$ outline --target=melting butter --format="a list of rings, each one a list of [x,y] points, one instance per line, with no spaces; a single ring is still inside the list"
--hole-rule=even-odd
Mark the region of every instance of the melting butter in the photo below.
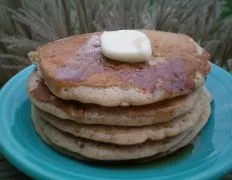
[[[142,62],[147,61],[152,54],[152,50],[150,41],[148,37],[143,33],[139,31],[133,30],[119,30],[117,31],[105,31],[101,36],[101,46],[102,54],[107,57],[111,59],[123,62],[127,62],[131,63]]]

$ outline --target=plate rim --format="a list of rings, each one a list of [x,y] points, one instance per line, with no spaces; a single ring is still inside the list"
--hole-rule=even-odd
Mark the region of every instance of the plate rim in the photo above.
[[[4,143],[5,142],[0,139],[0,151],[4,157],[18,169],[31,177],[41,179],[52,179],[52,177],[47,176],[52,173],[51,172],[48,174],[47,171],[44,175],[43,170],[44,169],[40,170],[36,169],[34,165],[33,165],[28,162],[25,163],[24,159],[20,157],[16,156],[14,156],[14,152],[11,151],[6,149]],[[219,166],[213,166],[213,168],[210,168],[211,172],[209,172],[209,170],[205,171],[201,174],[201,178],[205,178],[220,177],[224,175],[231,170],[232,170],[232,157],[231,160],[229,160]],[[25,68],[12,77],[1,89],[0,92],[0,99],[4,98],[4,94],[6,94],[6,90],[10,87],[12,87],[12,84],[18,79],[24,75],[29,73],[36,66],[34,65],[33,64]],[[212,69],[210,73],[220,73],[220,76],[227,76],[231,81],[232,83],[232,75],[228,72],[220,67],[214,64],[212,64]],[[78,174],[78,177],[84,179],[92,179],[93,177],[91,176],[87,176]],[[102,177],[94,177],[95,180],[96,179],[105,179]],[[0,108],[0,115],[1,113],[3,108],[1,103]],[[154,177],[149,177],[146,179],[152,179],[156,177]],[[232,143],[228,148],[232,149]],[[0,130],[0,136],[2,133],[1,132]],[[232,86],[231,84],[231,88],[232,90]]]

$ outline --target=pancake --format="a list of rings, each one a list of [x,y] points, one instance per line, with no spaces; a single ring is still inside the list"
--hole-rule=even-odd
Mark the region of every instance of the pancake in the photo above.
[[[79,123],[88,124],[103,124],[107,125],[128,126],[138,126],[151,125],[156,123],[165,122],[169,121],[173,119],[181,116],[188,112],[194,107],[196,102],[199,98],[199,95],[202,91],[202,87],[200,87],[195,91],[189,94],[165,101],[159,102],[152,104],[141,106],[117,107],[105,107],[97,105],[91,104],[86,104],[75,101],[63,100],[59,98],[52,94],[42,80],[37,75],[34,70],[29,79],[28,86],[28,91],[29,97],[33,104],[37,107],[43,111],[47,112],[56,116],[62,119],[69,119],[75,121]]]
[[[43,133],[40,127],[38,126],[37,125],[38,132],[41,132],[40,135],[44,142],[45,142],[50,146],[60,153],[71,157],[78,160],[84,161],[88,163],[99,164],[107,165],[124,164],[145,163],[155,160],[156,160],[165,156],[167,156],[173,153],[187,145],[191,143],[197,135],[196,131],[193,131],[187,135],[186,136],[181,142],[175,145],[168,150],[162,153],[149,157],[135,159],[129,160],[98,160],[90,158],[85,157],[79,154],[68,150],[57,146],[57,145],[51,143],[51,142]]]
[[[199,100],[194,108],[184,116],[175,119],[167,122],[149,126],[130,127],[116,126],[94,125],[89,125],[76,123],[72,121],[64,120],[61,119],[42,111],[37,108],[33,109],[39,118],[41,118],[48,122],[58,129],[67,133],[69,133],[75,136],[96,141],[105,142],[114,144],[125,145],[129,145],[142,143],[148,140],[160,140],[177,135],[187,130],[193,126],[199,119],[204,107],[207,107],[210,102],[209,98],[206,93],[202,93]]]
[[[72,152],[66,149],[59,147],[54,144],[52,144],[48,138],[41,133],[40,135],[44,142],[45,142],[58,152],[64,155],[66,155],[78,160],[93,164],[110,165],[122,165],[123,162],[123,165],[133,164],[134,166],[134,163],[139,164],[143,163],[147,163],[151,161],[156,160],[165,156],[167,156],[175,152],[193,141],[195,137],[191,140],[192,136],[193,138],[193,133],[190,134],[184,138],[181,142],[170,149],[163,153],[158,154],[150,157],[141,158],[128,160],[98,160],[90,158],[88,158],[74,152]],[[38,129],[41,127],[37,127]],[[40,129],[39,131],[41,131]]]
[[[91,159],[104,160],[127,160],[144,158],[153,156],[158,155],[166,152],[177,145],[181,144],[184,140],[184,138],[187,138],[185,145],[192,140],[199,132],[203,128],[207,121],[210,113],[210,104],[204,108],[204,109],[199,120],[192,129],[178,135],[177,136],[160,141],[148,141],[144,143],[136,145],[130,145],[122,146],[104,143],[97,142],[75,137],[71,135],[65,133],[57,129],[50,124],[45,121],[41,118],[38,118],[34,112],[31,116],[37,131],[42,137],[46,137],[45,142],[66,150]],[[47,138],[50,141],[46,141]]]
[[[209,54],[201,48],[187,35],[149,30],[142,30],[150,40],[152,48],[152,56],[147,62],[130,64],[131,63],[123,63],[111,60],[103,56],[101,52],[100,41],[101,32],[87,34],[77,35],[63,39],[41,46],[34,52],[29,53],[29,58],[38,66],[38,73],[44,80],[50,90],[57,96],[63,99],[81,101],[79,102],[98,104],[104,106],[123,106],[136,105],[136,106],[149,104],[186,94],[194,91],[203,84],[204,78],[210,70],[210,62],[208,64]]]

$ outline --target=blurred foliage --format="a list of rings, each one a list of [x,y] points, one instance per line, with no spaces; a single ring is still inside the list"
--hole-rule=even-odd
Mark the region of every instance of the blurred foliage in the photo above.
[[[0,83],[2,83],[12,75],[30,63],[26,56],[29,51],[36,49],[39,45],[74,34],[105,30],[130,29],[148,28],[166,31],[179,32],[187,34],[191,36],[202,46],[212,54],[212,61],[229,70],[232,70],[232,63],[229,62],[232,57],[232,20],[229,14],[232,1],[228,0],[153,0],[65,0],[16,0],[0,0]]]
[[[222,17],[223,18],[230,16],[232,16],[232,0],[224,0],[224,4],[223,8]]]

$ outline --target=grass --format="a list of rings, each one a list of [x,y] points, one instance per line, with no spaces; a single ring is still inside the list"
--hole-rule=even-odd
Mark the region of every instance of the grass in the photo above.
[[[30,63],[26,56],[28,52],[35,49],[41,44],[74,34],[105,30],[130,29],[145,28],[185,33],[191,36],[202,46],[212,54],[212,61],[216,63],[230,71],[232,70],[232,64],[230,59],[232,59],[232,20],[228,13],[228,8],[224,8],[229,1],[215,0],[120,0],[71,0],[67,1],[63,0],[17,0],[1,0],[0,5],[0,84],[4,83],[8,78]]]

